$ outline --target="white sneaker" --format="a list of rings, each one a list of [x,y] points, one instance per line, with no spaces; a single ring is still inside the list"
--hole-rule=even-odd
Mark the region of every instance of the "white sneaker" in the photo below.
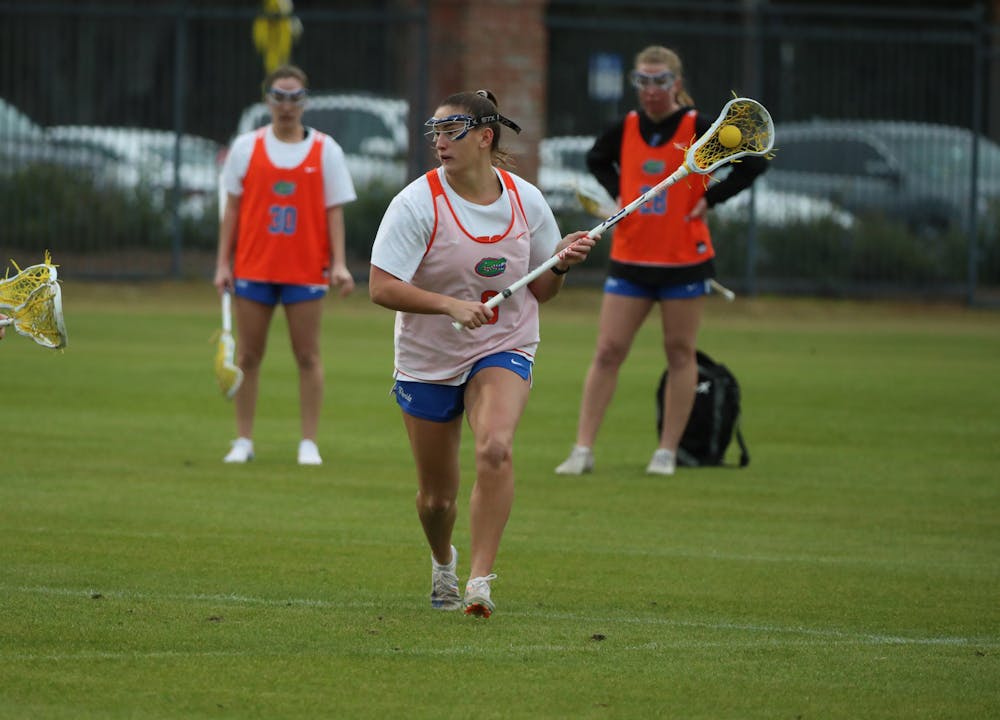
[[[658,448],[654,453],[646,469],[646,474],[667,475],[674,475],[676,464],[674,453],[668,449]]]
[[[223,463],[246,463],[254,458],[253,442],[248,438],[240,437],[233,441],[231,449],[224,458]]]
[[[464,600],[464,614],[485,618],[489,618],[495,609],[494,604],[491,599],[491,588],[490,583],[498,577],[492,573],[486,576],[471,578],[467,583]]]
[[[591,449],[577,445],[573,447],[569,456],[566,460],[555,469],[555,474],[568,475],[578,475],[591,472],[594,466],[594,457]]]
[[[317,466],[322,464],[322,459],[319,453],[318,448],[315,441],[305,439],[300,442],[298,449],[298,465],[310,465]]]
[[[446,565],[439,565],[432,555],[432,590],[430,596],[431,607],[435,609],[449,611],[458,609],[462,605],[461,597],[459,593],[458,578],[456,573],[458,554],[454,546],[451,546],[451,562]]]

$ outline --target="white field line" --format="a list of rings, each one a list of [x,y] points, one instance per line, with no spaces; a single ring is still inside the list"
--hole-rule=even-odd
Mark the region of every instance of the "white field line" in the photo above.
[[[522,645],[511,644],[501,647],[465,644],[439,648],[411,647],[406,648],[377,646],[349,649],[350,656],[467,657],[496,657],[502,655],[544,654],[563,655],[595,654],[600,652],[661,653],[665,651],[748,648],[828,647],[849,644],[839,641],[832,642],[818,639],[792,641],[748,638],[743,640],[710,641],[685,640],[652,642],[634,645],[607,647],[604,642],[590,641],[574,645],[544,644]],[[76,662],[90,660],[150,660],[202,658],[310,658],[335,657],[346,653],[332,648],[328,651],[299,649],[283,652],[264,650],[238,650],[224,651],[194,650],[186,651],[84,650],[77,652],[32,653],[0,650],[0,659],[28,662]]]
[[[850,555],[790,554],[746,554],[714,551],[710,549],[689,550],[666,547],[639,547],[619,546],[605,552],[592,547],[567,543],[547,543],[547,549],[557,554],[580,552],[599,555],[613,555],[617,557],[702,559],[725,562],[809,564],[872,567],[917,568],[946,568],[950,570],[981,569],[981,562],[975,559],[956,557],[938,561],[927,561],[896,557],[881,559],[866,554]],[[85,535],[140,540],[167,540],[172,543],[197,541],[206,543],[224,541],[240,542],[248,536],[240,533],[195,533],[179,536],[175,533],[160,532],[126,531],[114,529],[88,530]],[[330,545],[331,535],[319,535],[307,536],[286,536],[287,544]],[[23,528],[20,532],[44,535],[69,534],[56,528],[48,527]],[[373,547],[398,547],[398,542],[369,537],[360,544]],[[512,545],[518,542],[519,538],[513,537],[505,541]],[[73,535],[77,540],[82,534],[74,530]],[[352,538],[352,542],[358,543],[357,538]]]
[[[688,628],[719,632],[738,632],[756,636],[805,636],[799,640],[780,640],[773,637],[748,638],[742,641],[714,641],[686,640],[648,643],[625,648],[636,651],[678,647],[703,647],[737,645],[774,645],[778,646],[848,644],[883,646],[965,646],[988,649],[1000,648],[1000,636],[967,637],[959,636],[909,636],[851,631],[841,629],[742,623],[719,620],[689,620],[644,616],[590,616],[583,614],[537,610],[533,611],[503,611],[504,616],[579,623],[594,627],[612,627],[617,624]],[[102,596],[109,599],[119,598],[143,601],[163,601],[226,604],[238,606],[295,607],[322,608],[338,610],[368,610],[385,607],[385,603],[370,601],[343,602],[304,598],[269,599],[233,594],[155,594],[130,591],[99,591]],[[89,598],[97,591],[42,586],[30,587],[0,585],[0,592]],[[581,647],[540,645],[511,647],[511,651],[554,648],[577,652]],[[451,651],[411,650],[418,655]],[[0,649],[0,656],[7,655]],[[218,653],[224,655],[241,653]]]

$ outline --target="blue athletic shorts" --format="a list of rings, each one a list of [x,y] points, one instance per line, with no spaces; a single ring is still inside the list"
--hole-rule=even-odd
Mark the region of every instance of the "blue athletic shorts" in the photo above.
[[[605,282],[604,289],[606,293],[653,300],[682,299],[693,298],[708,294],[710,290],[709,280],[701,280],[686,284],[662,286],[640,284],[616,277],[608,277]]]
[[[501,352],[483,358],[474,364],[465,383],[453,386],[426,382],[397,380],[394,384],[392,390],[397,402],[404,412],[415,417],[436,422],[448,422],[464,413],[464,393],[466,384],[479,371],[488,367],[500,367],[510,370],[525,380],[530,380],[533,362],[515,352]]]
[[[263,282],[235,279],[235,295],[245,298],[273,307],[279,303],[286,305],[309,300],[321,299],[327,294],[327,285],[304,285]]]

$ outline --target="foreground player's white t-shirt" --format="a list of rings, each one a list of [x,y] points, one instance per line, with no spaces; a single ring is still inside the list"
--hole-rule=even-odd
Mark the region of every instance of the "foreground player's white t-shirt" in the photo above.
[[[343,151],[337,142],[328,136],[324,136],[321,160],[326,208],[343,205],[358,199],[347,167]],[[243,180],[247,173],[255,141],[256,130],[238,136],[233,142],[223,165],[220,181],[222,189],[229,195],[243,196]],[[269,161],[278,168],[296,168],[306,159],[315,139],[314,130],[309,129],[302,141],[291,143],[281,141],[275,135],[272,126],[268,125],[264,136],[264,145]]]
[[[490,236],[519,237],[524,234],[525,224],[511,230],[512,203],[516,205],[519,197],[531,246],[513,252],[522,258],[511,276],[489,273],[481,277],[473,276],[464,264],[455,267],[455,273],[448,273],[438,254],[435,265],[451,278],[440,277],[452,290],[435,287],[426,288],[469,300],[479,300],[481,291],[492,286],[498,291],[551,257],[561,237],[551,210],[538,189],[523,179],[510,175],[517,192],[511,194],[504,185],[500,197],[488,206],[465,201],[449,187],[443,169],[436,171],[448,202],[462,228],[475,237]],[[460,384],[478,355],[505,346],[505,333],[499,325],[457,335],[447,318],[442,316],[431,322],[397,312],[396,336],[397,376],[447,384]],[[385,213],[373,246],[371,264],[407,282],[411,282],[417,274],[425,275],[426,268],[421,269],[427,253],[444,252],[437,246],[427,249],[432,236],[453,220],[438,216],[436,227],[432,190],[426,176],[414,181],[396,196]],[[513,348],[531,358],[537,345],[537,303],[532,299],[531,310],[535,315],[528,324],[535,328],[530,338],[521,336]],[[426,336],[406,343],[407,351],[402,351],[401,334],[409,316]],[[477,246],[472,238],[458,255],[466,255],[466,249],[488,258],[492,248],[489,243]],[[522,304],[513,299],[500,310],[503,319],[514,318],[514,308]],[[414,351],[428,356],[414,364]],[[513,334],[523,336],[528,327],[522,326]],[[459,278],[469,276],[470,285],[466,288]],[[449,212],[441,202],[439,212]],[[530,293],[526,287],[518,293]]]
[[[373,244],[371,264],[407,282],[411,281],[427,249],[427,243],[433,231],[435,215],[427,180],[422,175],[406,187],[393,199],[385,213]],[[558,226],[549,206],[538,188],[512,173],[530,229],[531,241],[530,269],[534,269],[552,256],[561,238]],[[488,206],[472,203],[463,199],[449,187],[444,171],[439,169],[439,176],[449,201],[462,225],[482,235],[492,235],[504,232],[510,221],[510,201],[505,187],[499,199]]]

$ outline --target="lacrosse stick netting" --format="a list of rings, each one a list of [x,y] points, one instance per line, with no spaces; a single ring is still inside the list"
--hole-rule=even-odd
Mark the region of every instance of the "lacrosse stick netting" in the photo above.
[[[14,308],[25,302],[29,296],[35,289],[44,284],[57,281],[57,273],[56,266],[51,263],[51,258],[47,250],[42,264],[31,265],[22,271],[12,259],[11,263],[18,272],[13,276],[9,276],[9,266],[5,276],[0,282],[0,305],[10,308]]]
[[[771,117],[766,108],[757,101],[747,98],[734,98],[724,106],[719,116],[705,134],[693,143],[686,153],[685,164],[690,171],[703,174],[710,172],[725,163],[747,155],[765,156],[772,150],[774,141],[774,129]],[[732,147],[726,147],[720,140],[720,131],[729,125],[738,129],[740,134],[740,141]]]
[[[0,321],[0,325],[12,325],[18,334],[30,338],[40,345],[54,349],[63,349],[67,343],[67,335],[62,311],[61,290],[58,282],[48,282],[35,288],[21,304],[13,308],[0,304],[0,309],[10,316]]]

